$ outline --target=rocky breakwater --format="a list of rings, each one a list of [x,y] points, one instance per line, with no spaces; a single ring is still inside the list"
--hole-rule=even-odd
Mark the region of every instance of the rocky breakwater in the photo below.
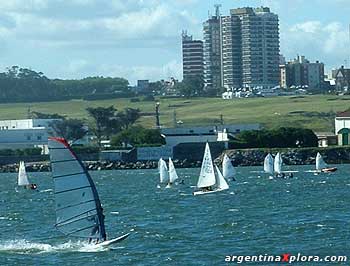
[[[154,169],[158,167],[158,161],[134,162],[118,162],[96,161],[86,161],[82,163],[84,163],[86,167],[89,171],[102,170],[119,170],[142,169]],[[26,168],[27,172],[46,172],[51,171],[50,163],[46,161],[42,162],[28,163],[26,164]],[[201,163],[200,161],[193,162],[186,160],[174,160],[175,167],[180,168],[187,168],[200,167]],[[0,165],[0,172],[3,173],[10,173],[8,172],[14,173],[18,172],[19,164],[8,164],[6,165]]]
[[[306,165],[315,164],[315,159],[318,151],[323,157],[323,158],[327,163],[332,164],[350,163],[350,147],[328,147],[326,148],[300,148],[278,149],[255,149],[233,150],[228,150],[226,151],[216,159],[216,163],[221,163],[223,158],[223,154],[226,153],[230,158],[235,166],[258,166],[263,165],[264,160],[265,156],[269,153],[275,155],[280,151],[283,161],[283,163],[287,165]]]

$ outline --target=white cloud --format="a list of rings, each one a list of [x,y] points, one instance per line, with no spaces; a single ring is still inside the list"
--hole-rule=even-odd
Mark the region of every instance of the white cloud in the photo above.
[[[282,48],[281,51],[289,58],[294,58],[297,54],[304,55],[311,60],[318,60],[324,62],[327,68],[339,67],[350,55],[350,44],[348,32],[348,26],[336,21],[328,23],[323,23],[319,21],[307,21],[305,22],[296,24],[281,32],[281,44]]]
[[[291,27],[290,30],[290,31],[295,32],[300,32],[300,31],[304,33],[315,33],[319,31],[320,31],[322,24],[320,21],[306,21],[308,22],[300,23],[296,24]]]

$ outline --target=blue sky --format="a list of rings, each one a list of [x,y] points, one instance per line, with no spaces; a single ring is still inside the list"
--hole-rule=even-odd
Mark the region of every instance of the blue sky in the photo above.
[[[229,14],[229,9],[247,6],[266,6],[279,15],[280,25],[281,53],[288,59],[294,58],[297,54],[304,55],[312,61],[319,60],[325,63],[327,70],[347,63],[350,67],[349,15],[350,11],[350,0],[225,0],[221,1],[205,0],[45,0],[0,0],[0,68],[2,72],[7,66],[17,65],[44,72],[49,78],[80,78],[88,76],[119,76],[127,78],[133,85],[137,79],[159,80],[174,76],[181,79],[182,68],[181,59],[181,30],[185,29],[197,38],[202,38],[202,22],[207,18],[209,9],[214,14],[214,4],[221,4],[221,14]]]

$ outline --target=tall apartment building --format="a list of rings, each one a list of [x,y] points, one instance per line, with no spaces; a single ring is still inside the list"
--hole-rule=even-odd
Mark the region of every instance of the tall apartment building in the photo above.
[[[185,79],[192,76],[199,76],[203,78],[203,42],[200,40],[193,40],[192,36],[186,34],[188,33],[184,31],[182,34],[182,44],[183,66],[183,78]]]
[[[324,64],[317,61],[314,63],[309,62],[304,56],[298,56],[297,58],[291,61],[284,65],[280,65],[280,84],[282,88],[288,88],[292,86],[307,86],[311,89],[322,89],[324,85]]]
[[[204,59],[204,87],[207,92],[212,92],[212,94],[216,94],[221,86],[221,45],[220,22],[220,18],[219,7],[217,4],[216,9],[216,14],[203,23],[203,37],[204,41],[203,45]]]
[[[266,7],[256,8],[249,8],[230,9],[230,16],[225,16],[221,17],[222,61],[222,85],[227,88],[244,87],[253,87],[257,86],[272,87],[279,84],[279,61],[280,57],[279,50],[279,25],[278,16],[270,12],[270,9]]]

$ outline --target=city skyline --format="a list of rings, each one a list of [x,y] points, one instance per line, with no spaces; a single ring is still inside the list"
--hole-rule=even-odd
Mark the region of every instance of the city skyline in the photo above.
[[[57,0],[14,0],[0,3],[0,67],[3,72],[6,67],[14,65],[30,68],[36,71],[41,71],[50,78],[81,78],[89,76],[111,76],[126,77],[133,85],[137,79],[148,79],[152,80],[167,79],[171,76],[182,79],[181,31],[185,30],[196,39],[203,40],[202,24],[208,17],[208,11],[214,15],[214,4],[221,4],[221,15],[228,15],[230,9],[249,6],[253,7],[266,6],[279,16],[280,24],[281,53],[289,60],[303,54],[312,61],[318,60],[324,63],[327,70],[344,65],[350,66],[349,22],[346,15],[350,10],[346,0],[334,0],[331,5],[321,0],[297,0],[293,1],[261,0],[214,1],[182,0],[165,1],[155,0],[144,1],[140,0],[118,1],[108,0],[73,0],[69,1]]]

